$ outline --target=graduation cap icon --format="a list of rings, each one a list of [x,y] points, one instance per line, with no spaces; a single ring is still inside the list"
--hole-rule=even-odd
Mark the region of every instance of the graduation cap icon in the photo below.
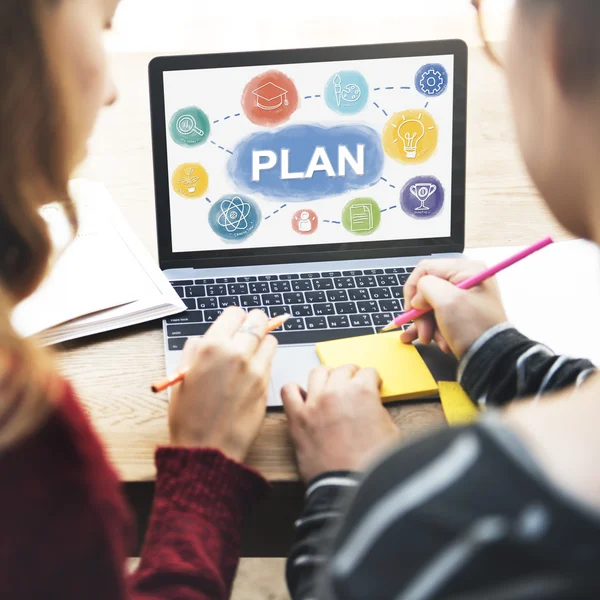
[[[267,83],[256,89],[251,93],[255,95],[258,107],[264,110],[275,110],[283,105],[288,106],[289,102],[287,97],[288,91],[285,89],[271,82],[267,82]]]

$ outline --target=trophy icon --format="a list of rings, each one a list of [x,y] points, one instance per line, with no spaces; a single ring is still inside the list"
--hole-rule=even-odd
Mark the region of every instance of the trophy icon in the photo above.
[[[410,192],[420,201],[421,205],[415,209],[414,208],[415,212],[427,211],[431,210],[426,205],[427,200],[430,199],[437,190],[437,185],[430,183],[421,183],[419,184],[415,184],[410,187]]]

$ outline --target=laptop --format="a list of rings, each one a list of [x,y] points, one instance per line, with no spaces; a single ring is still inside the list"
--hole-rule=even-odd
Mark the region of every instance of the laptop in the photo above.
[[[318,341],[373,334],[403,310],[403,287],[413,269],[424,258],[460,256],[464,249],[467,67],[467,47],[461,40],[422,42],[154,58],[149,67],[158,248],[160,267],[189,309],[163,321],[167,372],[174,372],[187,339],[203,335],[228,305],[264,310],[271,318],[287,312],[293,316],[275,335],[281,344],[275,359],[268,405],[281,405],[279,389],[290,380],[305,385],[309,371],[319,364],[314,347]]]

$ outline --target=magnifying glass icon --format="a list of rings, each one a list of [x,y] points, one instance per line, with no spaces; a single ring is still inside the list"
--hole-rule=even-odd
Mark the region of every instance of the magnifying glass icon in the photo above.
[[[192,135],[190,134],[195,133],[203,137],[206,133],[198,127],[197,123],[193,116],[189,115],[183,115],[177,120],[176,127],[178,132],[183,135]]]

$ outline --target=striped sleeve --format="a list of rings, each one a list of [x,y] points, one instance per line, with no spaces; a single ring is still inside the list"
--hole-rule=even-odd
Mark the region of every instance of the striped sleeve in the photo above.
[[[350,496],[357,487],[359,478],[358,474],[347,472],[328,472],[314,479],[307,487],[304,511],[295,524],[296,532],[296,541],[287,562],[286,575],[292,599],[310,600],[315,598],[315,575],[325,561],[325,557],[331,550],[333,532],[343,513],[344,499]]]
[[[595,366],[588,360],[559,356],[543,345],[530,340],[508,324],[503,324],[489,330],[476,342],[462,359],[458,372],[458,378],[468,395],[481,406],[502,406],[516,399],[528,397],[540,398],[544,394],[574,385],[579,386],[596,371]]]

